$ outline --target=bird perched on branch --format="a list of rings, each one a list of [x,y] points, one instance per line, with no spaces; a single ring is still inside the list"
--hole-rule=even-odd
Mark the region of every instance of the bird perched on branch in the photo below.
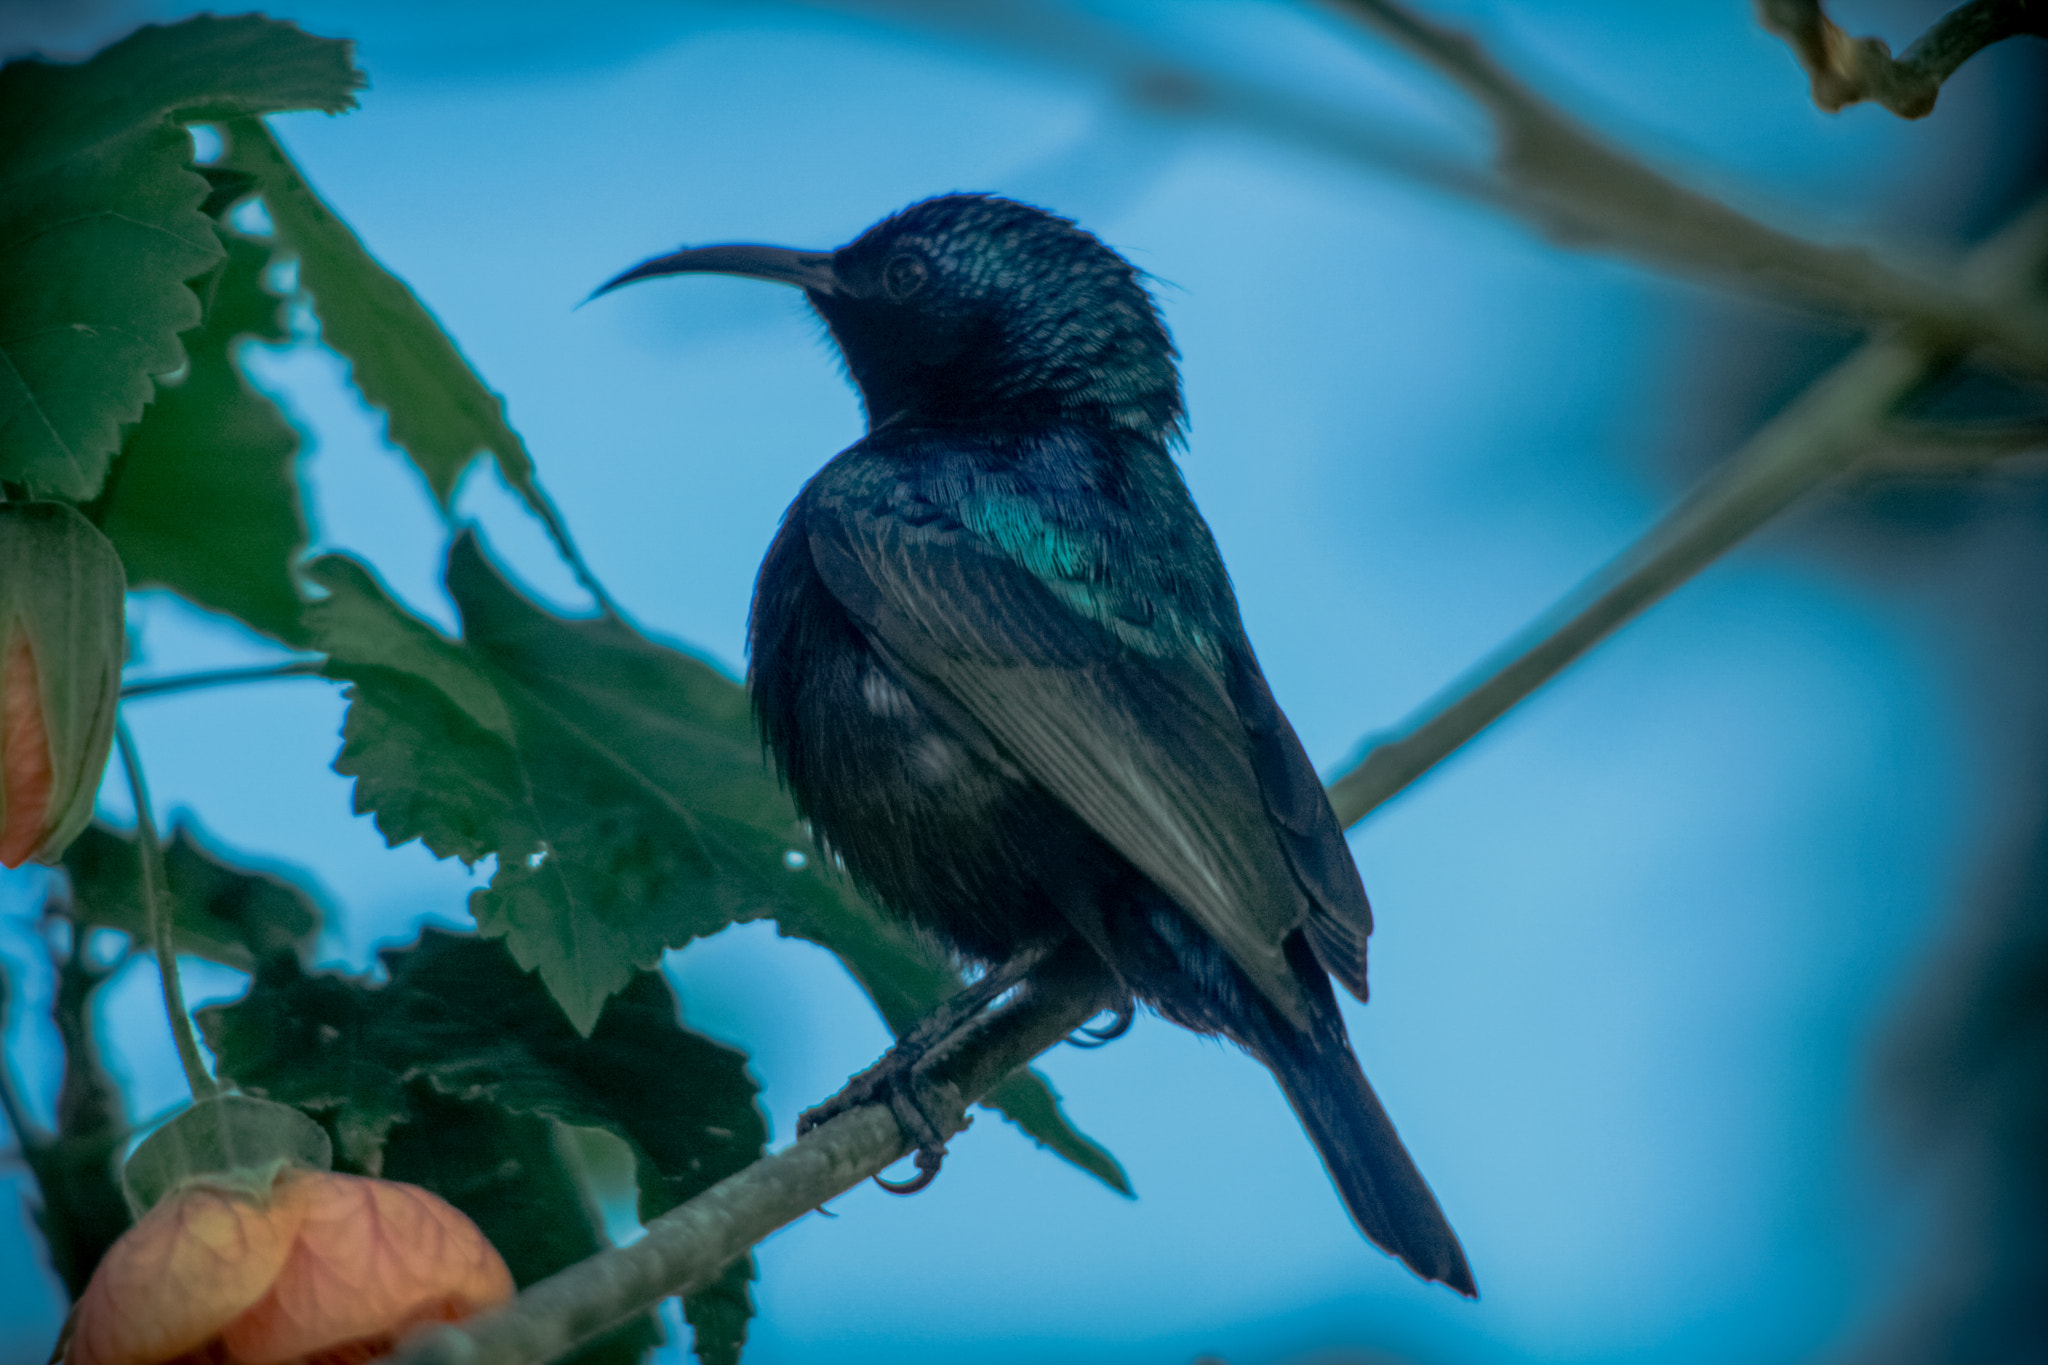
[[[766,740],[799,809],[877,903],[991,968],[1056,945],[1097,958],[1119,1000],[1144,1002],[1173,1023],[1235,1041],[1274,1072],[1363,1233],[1424,1277],[1475,1293],[1461,1246],[1353,1057],[1330,977],[1364,1000],[1370,906],[1325,791],[1256,663],[1218,550],[1171,457],[1184,425],[1175,351],[1136,269],[1088,233],[1045,211],[988,195],[948,195],[910,206],[834,252],[727,244],[650,259],[604,286],[681,273],[715,272],[796,284],[828,325],[867,407],[869,434],[824,466],[790,507],[758,576],[751,618],[749,687]]]

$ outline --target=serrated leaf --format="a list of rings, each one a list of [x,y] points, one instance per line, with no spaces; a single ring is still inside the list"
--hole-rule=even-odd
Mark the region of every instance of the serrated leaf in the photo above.
[[[0,479],[23,483],[32,495],[84,501],[98,493],[123,424],[137,419],[153,391],[150,376],[175,370],[184,359],[177,335],[200,322],[200,304],[184,281],[202,273],[223,254],[210,221],[198,210],[209,188],[189,167],[191,136],[181,128],[158,122],[110,138],[0,193],[0,434]]]
[[[684,1318],[694,1330],[693,1350],[704,1365],[738,1365],[748,1326],[754,1311],[749,1286],[757,1276],[752,1256],[737,1259],[711,1284],[684,1299],[682,1306]]]
[[[907,1029],[961,986],[960,978],[904,930],[876,914],[812,853],[801,870],[789,868],[786,854],[812,847],[786,794],[768,770],[745,690],[705,661],[650,640],[614,616],[568,621],[535,607],[492,566],[473,533],[465,532],[451,546],[446,582],[463,615],[465,640],[509,679],[500,690],[623,773],[693,826],[707,846],[763,889],[765,908],[734,914],[735,919],[771,914],[783,933],[820,943],[844,960],[897,1032]],[[1034,1069],[1015,1074],[984,1101],[1041,1143],[1124,1194],[1131,1190],[1115,1158],[1068,1123],[1051,1088]],[[555,907],[538,896],[505,912],[493,903],[491,929],[507,933],[521,959],[545,960],[548,949],[525,945],[545,931]]]
[[[199,606],[228,613],[260,631],[293,645],[306,640],[292,570],[308,541],[295,470],[300,437],[272,400],[253,390],[235,358],[244,339],[283,341],[282,300],[262,284],[272,254],[268,243],[231,231],[224,234],[229,256],[210,288],[205,322],[183,338],[189,360],[183,379],[162,385],[142,419],[129,433],[99,502],[89,510],[123,557],[131,587],[168,586]]]
[[[170,25],[146,25],[82,63],[56,63],[30,57],[0,68],[0,154],[0,194],[18,179],[29,177],[143,124],[167,117],[186,123],[289,110],[319,110],[332,114],[351,109],[366,78],[353,64],[351,42],[310,36],[290,23],[253,15],[227,17],[201,15]]]
[[[587,1038],[549,1006],[546,989],[491,940],[427,930],[414,947],[381,953],[389,984],[379,987],[332,975],[307,975],[284,961],[260,973],[243,1002],[201,1011],[201,1024],[225,1074],[252,1092],[305,1108],[333,1122],[344,1157],[362,1168],[403,1179],[384,1161],[407,1137],[406,1123],[434,1105],[421,1096],[609,1131],[625,1140],[638,1166],[641,1217],[651,1218],[758,1159],[768,1134],[741,1054],[682,1028],[672,991],[659,973],[640,973],[610,1000]],[[745,1279],[712,1287],[703,1310],[714,1340],[736,1344],[744,1335]]]
[[[328,555],[314,561],[303,570],[306,578],[324,591],[324,597],[307,607],[306,620],[314,647],[331,656],[342,669],[358,665],[402,672],[416,677],[443,694],[477,727],[509,743],[513,736],[512,720],[490,677],[458,642],[451,641],[397,603],[369,569],[345,555]],[[345,678],[353,676],[345,671],[331,675]]]
[[[613,616],[570,621],[539,608],[491,565],[472,533],[452,545],[446,582],[463,615],[466,642],[459,647],[403,613],[360,568],[325,559],[312,566],[331,596],[308,613],[317,637],[337,649],[326,671],[355,681],[338,770],[357,778],[356,809],[373,812],[388,841],[422,838],[441,856],[499,856],[493,883],[471,899],[480,928],[507,941],[520,965],[538,971],[574,1024],[590,1027],[608,996],[669,948],[738,920],[773,916],[781,932],[819,943],[839,955],[899,1033],[962,986],[958,975],[826,869],[764,760],[743,688],[704,661],[654,642]],[[1026,1069],[988,1102],[1056,1152],[1120,1190],[1129,1189],[1112,1158],[1067,1123],[1043,1078]],[[484,677],[512,720],[518,743],[499,744],[423,676],[376,663],[402,655],[451,686]],[[331,604],[357,615],[350,632],[323,636],[320,613]]]
[[[393,1066],[370,1045],[378,1026],[377,1000],[359,983],[331,973],[307,974],[294,957],[278,957],[261,964],[241,1002],[198,1010],[195,1017],[222,1074],[254,1094],[298,1107],[329,1125],[338,1160],[355,1170],[378,1175],[388,1133],[409,1114],[405,1070]]]
[[[349,362],[353,381],[367,403],[387,415],[390,440],[406,452],[444,510],[462,475],[479,454],[491,453],[508,484],[539,510],[530,454],[505,418],[504,399],[486,385],[430,311],[408,285],[382,266],[341,218],[319,197],[264,124],[247,118],[225,125],[229,147],[221,164],[255,174],[278,237],[299,256],[299,285],[311,298],[324,342]]]
[[[240,865],[233,858],[214,851],[183,821],[175,825],[163,850],[165,884],[178,950],[248,972],[266,958],[281,954],[296,958],[310,946],[323,924],[323,910],[315,893],[277,874]],[[95,822],[74,841],[62,859],[71,887],[69,916],[80,931],[101,928],[119,930],[146,947],[149,940],[147,917],[140,895],[138,854],[132,837]]]
[[[191,138],[172,118],[303,107],[345,108],[359,79],[347,60],[347,46],[310,38],[291,26],[260,19],[217,20],[209,17],[141,31],[84,63],[67,65],[26,59],[0,69],[0,407],[0,479],[23,483],[31,494],[83,501],[98,494],[123,425],[138,419],[152,392],[150,376],[175,371],[184,359],[177,335],[200,322],[199,302],[185,285],[223,255],[211,223],[199,209],[209,187],[191,167]]]
[[[445,1199],[473,1221],[504,1258],[516,1284],[522,1288],[590,1256],[604,1245],[595,1214],[559,1152],[552,1124],[489,1104],[457,1101],[416,1088],[409,1120],[394,1129],[384,1151],[383,1178],[420,1185]],[[652,1316],[641,1315],[563,1359],[563,1365],[633,1365],[663,1338]]]

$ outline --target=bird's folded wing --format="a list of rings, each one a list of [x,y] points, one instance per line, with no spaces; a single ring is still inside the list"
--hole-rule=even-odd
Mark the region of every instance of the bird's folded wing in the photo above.
[[[1373,926],[1370,904],[1324,786],[1247,648],[1233,656],[1229,691],[1249,744],[1253,767],[1282,844],[1312,905],[1304,928],[1311,948],[1321,965],[1360,1001],[1367,999],[1367,941]]]
[[[1311,909],[1274,831],[1242,724],[1229,697],[1228,663],[1147,657],[1062,602],[1044,582],[956,525],[911,525],[886,513],[814,503],[806,519],[813,559],[825,584],[888,656],[982,733],[963,735],[1040,783],[1165,891],[1232,956],[1270,1000],[1304,1028],[1310,1008],[1280,946]]]

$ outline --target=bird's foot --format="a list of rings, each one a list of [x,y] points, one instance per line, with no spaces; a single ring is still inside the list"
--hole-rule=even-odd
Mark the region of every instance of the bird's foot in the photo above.
[[[1106,1024],[1099,1026],[1084,1026],[1068,1036],[1067,1043],[1078,1048],[1090,1049],[1099,1047],[1124,1035],[1132,1026],[1135,1015],[1135,1000],[1127,996],[1115,1008],[1114,1017]]]
[[[831,1119],[868,1104],[885,1105],[916,1154],[917,1175],[903,1182],[891,1182],[876,1174],[875,1182],[888,1192],[908,1195],[922,1190],[935,1179],[947,1150],[942,1116],[928,1107],[923,1073],[928,1064],[943,1056],[945,1050],[928,1044],[914,1051],[900,1044],[867,1070],[856,1076],[838,1094],[800,1115],[797,1127],[799,1137]]]
[[[799,1116],[798,1137],[836,1116],[867,1104],[885,1103],[905,1136],[915,1146],[919,1175],[897,1184],[875,1177],[877,1183],[892,1193],[910,1194],[927,1187],[936,1176],[946,1150],[941,1122],[923,1105],[920,1072],[946,1054],[951,1037],[1016,985],[1052,951],[1049,947],[1031,948],[996,966],[917,1023],[876,1063],[852,1079],[839,1093]]]

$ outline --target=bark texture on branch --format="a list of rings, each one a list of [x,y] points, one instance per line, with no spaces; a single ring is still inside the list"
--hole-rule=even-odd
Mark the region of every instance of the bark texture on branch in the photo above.
[[[2048,37],[2048,0],[1970,0],[1944,16],[1895,60],[1886,42],[1874,37],[1853,38],[1829,19],[1820,0],[1756,0],[1760,22],[1787,42],[1808,74],[1814,104],[1830,113],[1859,102],[1872,100],[1903,119],[1920,119],[1933,111],[1942,85],[1963,63],[1987,46],[2021,35]]]

